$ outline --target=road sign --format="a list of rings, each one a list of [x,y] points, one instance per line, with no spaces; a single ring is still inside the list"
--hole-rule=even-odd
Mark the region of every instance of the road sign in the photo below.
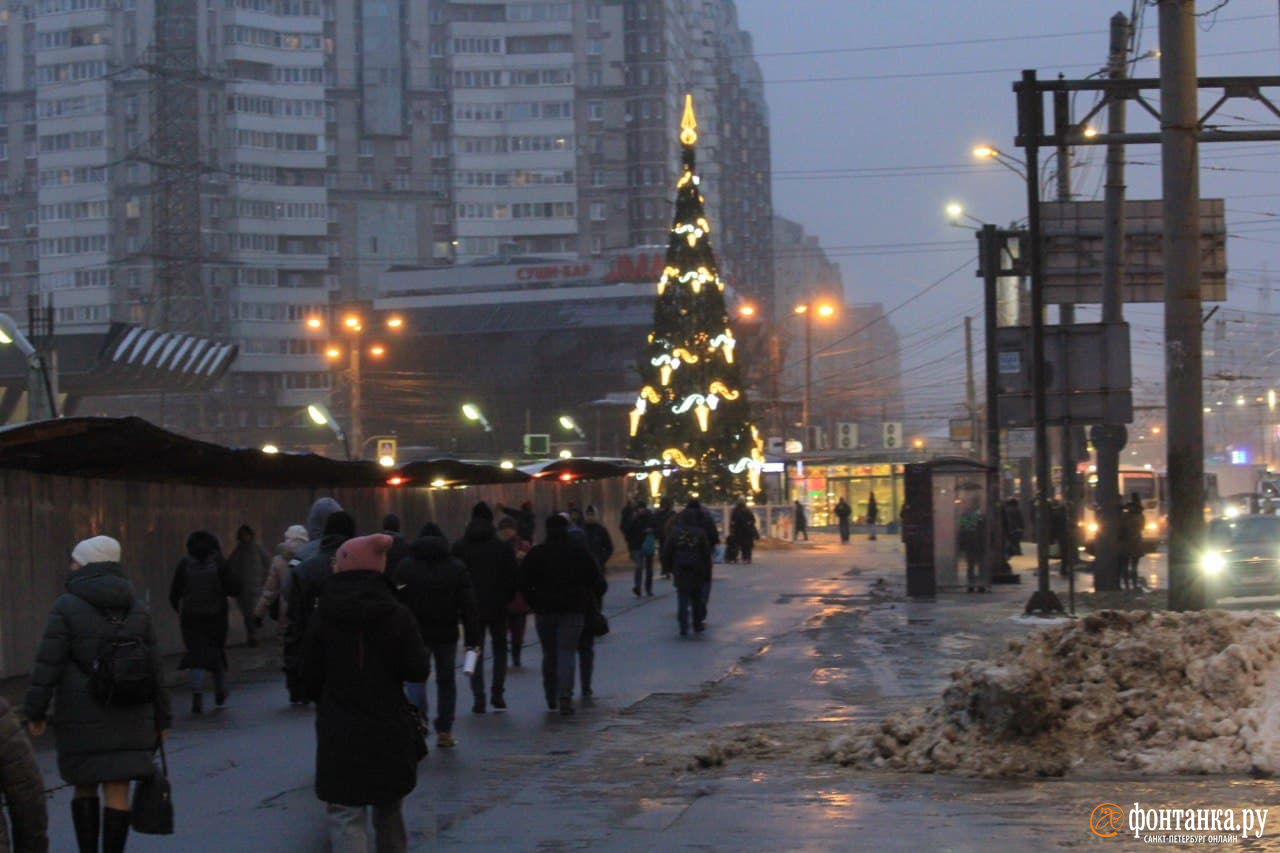
[[[550,454],[550,438],[549,434],[524,434],[524,454],[534,456],[546,456]]]
[[[858,445],[858,424],[853,422],[837,422],[836,427],[836,443],[838,448],[849,450],[856,449]]]
[[[902,447],[902,424],[899,422],[885,422],[882,426],[882,444],[885,449],[896,449]]]
[[[380,462],[385,459],[390,459],[393,466],[397,457],[397,440],[394,438],[387,438],[377,440],[377,448],[376,459]]]

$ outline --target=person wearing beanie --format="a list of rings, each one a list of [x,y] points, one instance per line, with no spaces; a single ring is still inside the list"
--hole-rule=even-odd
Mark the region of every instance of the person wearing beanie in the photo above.
[[[654,558],[658,550],[658,535],[653,514],[641,498],[636,503],[625,525],[622,529],[634,566],[633,595],[638,598],[644,595],[652,596]]]
[[[575,680],[576,657],[588,610],[595,606],[595,597],[604,595],[603,580],[595,561],[586,549],[570,541],[568,520],[554,514],[546,520],[546,540],[528,552],[522,565],[522,592],[535,614],[535,623],[542,651],[542,682],[548,709],[566,715],[573,714],[572,694]]]
[[[306,631],[302,659],[303,698],[317,703],[315,795],[326,804],[331,844],[335,851],[359,850],[402,851],[409,849],[401,802],[416,786],[421,740],[416,722],[406,710],[403,683],[423,683],[429,674],[427,652],[414,615],[395,598],[393,588],[384,572],[392,537],[381,533],[345,540],[334,548],[332,576],[328,578]],[[371,810],[374,842],[370,843],[368,824]]]
[[[495,505],[504,515],[513,519],[517,526],[517,533],[522,540],[533,542],[536,529],[536,518],[531,501],[524,500],[518,509],[508,507],[499,502]]]
[[[256,626],[253,613],[271,563],[271,556],[261,544],[256,541],[254,530],[248,525],[242,525],[236,532],[236,546],[227,557],[227,561],[231,577],[238,583],[240,591],[235,599],[242,618],[246,634],[246,639],[248,647],[257,647]]]
[[[81,542],[72,550],[71,573],[66,582],[66,592],[55,601],[36,658],[24,704],[29,734],[40,738],[46,731],[50,704],[56,704],[55,727],[58,771],[73,789],[71,811],[79,851],[123,852],[130,828],[130,781],[153,774],[153,755],[158,738],[164,737],[171,724],[169,697],[162,684],[162,671],[151,614],[120,566],[120,545],[114,538],[98,536]],[[153,702],[129,706],[103,705],[92,696],[89,674],[79,662],[94,661],[107,641],[119,635],[137,638],[147,650],[156,679]]]
[[[653,511],[653,528],[656,535],[657,556],[659,561],[661,577],[670,579],[671,574],[671,567],[665,555],[666,551],[664,547],[666,536],[676,512],[673,508],[673,502],[671,496],[663,496],[659,502],[658,508]]]
[[[531,611],[521,592],[518,590],[506,609],[507,615],[508,646],[510,653],[512,667],[520,668],[528,615]],[[518,535],[515,519],[505,515],[497,524],[497,535],[499,539],[510,546],[515,552],[517,568],[533,544],[523,539]]]
[[[409,556],[390,571],[397,597],[413,613],[428,651],[428,665],[434,663],[437,701],[434,725],[439,747],[450,748],[456,745],[452,732],[457,700],[456,661],[460,622],[465,634],[465,647],[478,650],[482,642],[478,608],[470,574],[465,564],[450,554],[450,546],[441,529],[434,523],[425,524],[410,549]],[[428,717],[427,683],[410,682],[405,685],[406,693],[425,723]]]
[[[673,572],[673,579],[677,592],[677,618],[680,636],[685,637],[689,631],[689,618],[691,609],[694,632],[700,633],[704,630],[712,578],[712,562],[714,543],[707,533],[707,523],[714,525],[699,504],[692,501],[674,519],[665,545]]]
[[[219,541],[208,531],[194,531],[188,538],[186,546],[187,553],[175,567],[168,600],[178,613],[185,652],[178,668],[189,670],[192,690],[192,713],[199,716],[203,711],[203,684],[205,670],[212,673],[215,692],[215,704],[219,707],[224,705],[228,696],[225,683],[227,660],[225,650],[227,639],[229,606],[226,598],[239,594],[239,586],[222,554]]]
[[[299,676],[301,664],[302,642],[305,636],[308,622],[315,608],[322,585],[333,573],[335,559],[339,546],[356,534],[356,524],[352,516],[341,510],[335,510],[326,517],[318,549],[310,556],[292,566],[286,584],[286,605],[288,620],[285,626],[284,649],[286,684],[291,703],[298,704],[304,703]]]
[[[272,619],[283,622],[282,607],[283,603],[282,592],[293,560],[298,549],[308,541],[307,529],[302,525],[294,524],[287,528],[281,541],[276,547],[260,597],[253,613],[255,627],[259,629],[263,627],[265,617],[270,614]]]
[[[453,545],[452,554],[468,567],[477,600],[482,634],[479,661],[471,678],[473,698],[473,713],[481,714],[487,711],[486,700],[497,711],[506,710],[505,683],[507,664],[507,607],[514,600],[518,586],[516,557],[512,548],[498,538],[493,521],[493,513],[483,501],[476,505],[462,538]],[[483,648],[485,634],[491,643],[493,675],[489,693],[486,697],[485,663]]]

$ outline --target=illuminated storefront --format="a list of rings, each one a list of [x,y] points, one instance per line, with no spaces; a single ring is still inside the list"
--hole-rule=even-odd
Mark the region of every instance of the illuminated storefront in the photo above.
[[[840,499],[844,498],[852,506],[854,524],[863,524],[866,520],[868,499],[873,493],[876,499],[879,525],[897,523],[903,500],[903,474],[905,462],[893,461],[854,462],[845,458],[825,459],[819,458],[808,461],[798,460],[787,463],[787,492],[789,501],[799,500],[806,506],[810,528],[833,526],[837,523],[833,510]]]

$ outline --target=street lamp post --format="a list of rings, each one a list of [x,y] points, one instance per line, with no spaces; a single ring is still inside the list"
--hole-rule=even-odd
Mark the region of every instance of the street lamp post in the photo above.
[[[366,317],[358,311],[348,311],[343,314],[340,331],[349,337],[349,355],[346,373],[349,385],[348,412],[352,442],[357,449],[357,453],[362,453],[365,442],[363,430],[363,386],[362,363]],[[386,317],[385,326],[390,332],[399,332],[404,326],[404,320],[396,314]],[[313,330],[322,330],[326,325],[318,315],[306,319],[306,326]],[[378,359],[386,354],[386,348],[381,344],[374,343],[370,348],[369,355]],[[342,351],[337,345],[330,345],[326,351],[327,358],[337,361],[342,355]]]
[[[328,426],[343,445],[345,457],[348,461],[352,460],[350,445],[347,435],[329,410],[324,405],[318,403],[307,406],[307,413],[315,425]]]
[[[802,446],[808,449],[811,443],[810,417],[812,378],[812,319],[814,312],[825,319],[835,313],[834,307],[828,303],[802,303],[795,306],[794,312],[804,318],[805,332],[805,371],[803,388],[801,421],[802,427]]]
[[[28,408],[29,420],[58,418],[56,381],[43,354],[18,328],[16,322],[9,315],[0,313],[0,345],[15,345],[27,360],[28,372]]]

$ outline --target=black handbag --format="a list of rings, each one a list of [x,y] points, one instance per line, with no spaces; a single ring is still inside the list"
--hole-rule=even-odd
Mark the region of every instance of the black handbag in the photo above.
[[[607,618],[599,608],[593,608],[587,615],[587,626],[594,637],[602,637],[606,635],[610,632],[610,626]]]
[[[174,811],[171,796],[171,786],[167,776],[167,761],[162,740],[157,747],[160,758],[160,766],[154,768],[153,775],[136,780],[131,803],[131,825],[133,830],[139,833],[157,835],[169,835],[174,833]]]
[[[422,761],[427,755],[429,751],[427,740],[429,734],[427,724],[417,706],[406,700],[405,708],[410,720],[410,730],[417,761]]]

